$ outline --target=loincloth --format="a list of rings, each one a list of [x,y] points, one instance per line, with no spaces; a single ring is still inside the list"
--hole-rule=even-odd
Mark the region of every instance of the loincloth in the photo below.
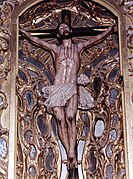
[[[90,109],[94,107],[94,101],[93,97],[92,97],[90,92],[89,92],[82,86],[77,87],[76,83],[62,83],[64,84],[59,84],[47,86],[42,88],[43,96],[47,100],[44,103],[44,104],[47,108],[47,111],[50,113],[52,113],[52,108],[55,107],[61,106],[65,106],[67,102],[73,95],[78,94],[78,107],[79,109],[83,109],[85,110]]]
[[[75,94],[77,94],[76,84],[70,83],[66,83],[68,84],[63,84],[53,85],[47,86],[42,89],[44,99],[45,98],[46,98],[46,102],[45,100],[44,104],[47,108],[47,111],[50,113],[52,113],[52,108],[54,107],[61,106],[65,106],[67,101]]]

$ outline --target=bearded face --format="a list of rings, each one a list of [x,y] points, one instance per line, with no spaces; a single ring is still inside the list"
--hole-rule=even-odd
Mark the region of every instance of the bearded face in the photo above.
[[[60,24],[60,25],[58,29],[58,35],[63,39],[69,39],[71,36],[71,30],[69,26],[65,23],[64,23]]]

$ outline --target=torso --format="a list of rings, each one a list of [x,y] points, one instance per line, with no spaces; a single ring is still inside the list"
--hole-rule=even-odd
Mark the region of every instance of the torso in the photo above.
[[[77,79],[77,75],[79,68],[79,62],[80,64],[79,58],[77,46],[74,44],[70,44],[72,45],[68,47],[61,44],[63,45],[61,45],[57,47],[56,56],[55,63],[56,61],[56,72],[54,84],[69,83],[76,83]]]

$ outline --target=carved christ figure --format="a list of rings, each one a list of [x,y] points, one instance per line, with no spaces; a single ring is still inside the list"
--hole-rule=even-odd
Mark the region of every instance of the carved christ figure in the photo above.
[[[71,36],[72,30],[70,26],[66,23],[61,23],[58,27],[57,36],[60,42],[58,45],[45,42],[45,41],[33,36],[29,33],[23,30],[20,30],[30,41],[38,46],[43,49],[47,49],[55,54],[55,67],[56,72],[53,85],[44,87],[42,90],[45,98],[46,98],[45,105],[49,113],[54,115],[57,121],[59,136],[62,143],[66,151],[67,157],[67,167],[70,169],[75,169],[78,167],[76,149],[77,138],[76,125],[76,118],[77,108],[80,107],[83,109],[90,109],[94,107],[94,102],[91,94],[84,89],[83,85],[86,85],[89,81],[88,77],[82,74],[78,78],[78,74],[81,62],[80,58],[80,54],[83,49],[91,47],[103,41],[106,37],[110,35],[113,29],[112,26],[105,31],[101,34],[96,36],[90,36],[89,39],[85,42],[78,43],[74,43]],[[78,85],[82,84],[81,89]]]

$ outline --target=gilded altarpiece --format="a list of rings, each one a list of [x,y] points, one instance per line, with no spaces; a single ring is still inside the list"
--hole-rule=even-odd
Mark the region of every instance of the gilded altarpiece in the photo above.
[[[42,49],[33,44],[19,33],[19,29],[24,29],[33,35],[45,40],[49,43],[58,43],[55,35],[58,24],[62,22],[63,12],[69,12],[69,16],[73,32],[73,41],[76,43],[89,39],[89,35],[83,36],[81,30],[74,33],[74,29],[82,29],[90,28],[90,36],[96,35],[102,33],[107,27],[115,25],[117,29],[113,34],[108,36],[102,43],[84,50],[80,55],[82,61],[79,74],[85,74],[90,80],[89,84],[85,87],[91,94],[95,102],[94,108],[88,111],[78,110],[76,115],[77,137],[78,168],[79,178],[106,178],[110,179],[117,178],[122,179],[124,178],[131,179],[133,172],[133,163],[132,152],[133,147],[130,143],[133,136],[132,131],[133,125],[131,111],[133,104],[132,74],[133,46],[133,25],[132,21],[133,9],[133,3],[130,1],[84,1],[59,1],[11,1],[4,1],[0,6],[1,10],[0,17],[0,77],[0,115],[1,119],[0,126],[0,178],[16,178],[58,178],[65,179],[68,175],[66,165],[66,156],[65,151],[59,139],[56,121],[53,116],[48,114],[44,105],[45,100],[42,95],[42,87],[53,84],[55,72],[54,55],[46,49]]]

